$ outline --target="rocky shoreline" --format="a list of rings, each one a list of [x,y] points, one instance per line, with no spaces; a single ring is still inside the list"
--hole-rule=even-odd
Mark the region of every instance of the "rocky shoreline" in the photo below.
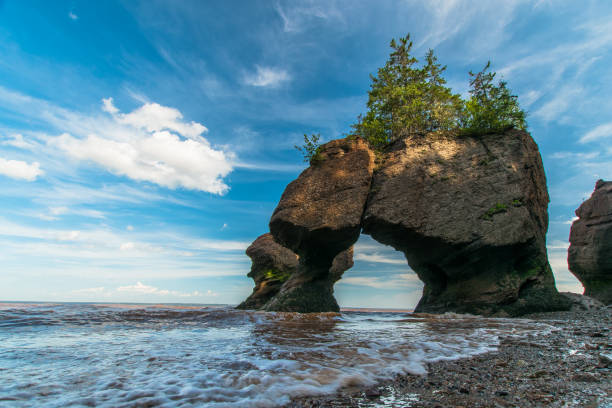
[[[423,376],[412,375],[398,376],[394,381],[364,390],[346,390],[334,396],[297,399],[287,406],[291,408],[320,407],[541,407],[612,407],[612,306],[594,309],[533,314],[525,317],[549,324],[555,328],[550,334],[517,339],[509,338],[502,341],[497,351],[484,354],[468,359],[432,363],[428,365],[428,373]]]

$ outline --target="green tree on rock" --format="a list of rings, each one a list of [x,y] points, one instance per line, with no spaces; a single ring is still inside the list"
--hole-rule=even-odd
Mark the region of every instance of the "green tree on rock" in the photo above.
[[[512,95],[505,81],[500,81],[494,85],[495,72],[488,72],[490,65],[490,60],[481,72],[475,74],[470,71],[470,99],[466,101],[461,124],[465,131],[469,133],[477,133],[500,132],[512,128],[523,130],[527,129],[526,114],[520,107],[516,95]]]
[[[397,40],[393,39],[390,44],[392,51],[384,67],[378,69],[377,76],[371,76],[372,83],[367,104],[368,112],[354,125],[355,133],[365,138],[374,148],[381,148],[403,136],[410,134],[421,134],[436,130],[457,128],[463,104],[460,97],[444,86],[446,82],[442,75],[446,67],[439,64],[432,49],[425,56],[426,62],[424,66],[418,67],[418,60],[410,54],[413,45],[409,35]]]

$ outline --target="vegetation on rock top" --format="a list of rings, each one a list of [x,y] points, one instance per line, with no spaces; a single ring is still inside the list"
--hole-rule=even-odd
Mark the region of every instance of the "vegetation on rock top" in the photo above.
[[[526,130],[526,113],[520,108],[517,96],[512,94],[505,81],[494,82],[496,73],[490,71],[490,62],[478,73],[469,72],[470,78],[469,98],[464,100],[447,86],[443,74],[447,67],[440,64],[432,49],[427,52],[423,66],[418,66],[419,60],[411,54],[413,44],[408,33],[405,37],[391,40],[390,45],[392,51],[385,65],[378,69],[377,75],[371,75],[372,82],[367,103],[368,110],[365,115],[360,115],[357,123],[353,125],[354,135],[362,137],[376,150],[381,150],[398,139],[412,135],[422,135],[436,131],[455,131],[457,135],[478,135],[505,131],[512,128]],[[304,135],[305,144],[301,147],[296,146],[304,155],[306,163],[316,164],[319,152],[319,135],[308,136]]]

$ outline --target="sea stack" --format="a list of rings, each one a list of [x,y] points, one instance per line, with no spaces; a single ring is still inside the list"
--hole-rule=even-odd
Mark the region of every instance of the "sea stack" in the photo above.
[[[322,146],[315,162],[287,186],[270,220],[270,231],[276,241],[299,255],[299,263],[297,272],[281,291],[279,298],[266,307],[267,310],[306,312],[317,312],[340,311],[333,294],[333,285],[340,277],[337,269],[332,268],[334,259],[344,251],[350,251],[350,265],[341,272],[352,266],[352,246],[358,239],[361,229],[361,218],[368,195],[374,167],[374,153],[361,138],[346,138],[332,141]],[[349,265],[344,255],[342,265]]]
[[[416,311],[436,313],[454,312],[504,316],[516,316],[534,312],[568,309],[569,301],[557,292],[547,257],[545,238],[548,225],[548,196],[544,171],[537,145],[527,131],[509,130],[501,133],[478,135],[462,135],[452,132],[438,132],[401,138],[382,152],[375,153],[361,138],[353,137],[332,141],[322,146],[316,161],[287,187],[270,221],[270,230],[275,242],[299,254],[298,268],[262,309],[268,310],[310,312],[337,311],[338,307],[333,295],[333,285],[352,264],[352,247],[361,231],[405,254],[408,264],[426,285]]]
[[[570,246],[568,252],[568,262],[570,271],[580,280],[585,289],[584,294],[599,300],[605,304],[612,304],[612,181],[597,180],[594,191],[589,199],[582,203],[575,213],[578,219],[573,222],[570,232]]]

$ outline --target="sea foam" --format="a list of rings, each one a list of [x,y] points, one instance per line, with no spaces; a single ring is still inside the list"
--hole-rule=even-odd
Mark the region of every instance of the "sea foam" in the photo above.
[[[494,350],[502,338],[542,334],[551,330],[551,326],[522,319],[488,319],[466,315],[416,315],[404,313],[347,312],[340,314],[307,314],[248,312],[222,308],[172,306],[59,304],[51,305],[0,305],[0,406],[74,406],[119,407],[140,406],[187,407],[272,407],[286,404],[296,397],[332,394],[341,389],[355,389],[371,386],[400,374],[423,375],[431,362],[464,358]]]

